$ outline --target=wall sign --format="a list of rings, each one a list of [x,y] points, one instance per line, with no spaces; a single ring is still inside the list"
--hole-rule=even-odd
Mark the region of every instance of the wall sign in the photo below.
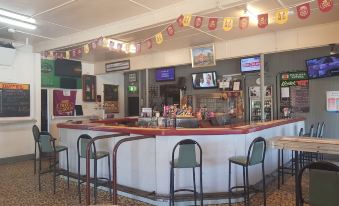
[[[119,109],[118,92],[118,85],[112,85],[104,84],[104,103],[105,113],[119,113]]]
[[[128,74],[128,81],[131,82],[136,82],[137,81],[137,77],[136,73],[132,73]]]
[[[106,73],[111,72],[117,71],[128,70],[130,69],[130,60],[123,60],[125,61],[120,61],[116,62],[108,63],[105,64],[105,69]]]
[[[76,91],[64,90],[53,90],[53,115],[56,116],[74,116],[74,112],[76,99]]]
[[[0,83],[0,117],[25,117],[30,116],[30,85],[28,84],[5,83],[4,83]]]
[[[339,112],[339,91],[327,91],[326,94],[326,110],[330,112]]]
[[[83,101],[86,102],[95,102],[96,98],[96,76],[92,75],[83,75],[82,78],[83,90],[82,88],[83,97]]]

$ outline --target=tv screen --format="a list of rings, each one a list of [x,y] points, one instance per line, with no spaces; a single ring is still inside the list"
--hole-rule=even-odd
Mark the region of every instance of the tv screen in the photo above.
[[[327,77],[339,75],[339,54],[335,54],[335,55],[326,56],[312,59],[306,60],[306,63],[307,71],[309,79],[313,79]]]
[[[164,68],[156,69],[155,73],[155,77],[156,81],[174,81],[175,79],[175,68],[173,67],[166,67],[168,68]]]
[[[55,75],[58,76],[66,76],[77,77],[81,77],[82,71],[82,66],[80,61],[76,61],[64,59],[56,59],[55,62]]]
[[[216,73],[216,72],[212,71],[214,72],[208,72],[194,73],[192,74],[192,78],[193,88],[196,89],[213,88],[217,88]]]
[[[243,73],[250,72],[260,71],[260,56],[256,56],[254,57],[242,58],[240,61],[241,68],[241,72]]]

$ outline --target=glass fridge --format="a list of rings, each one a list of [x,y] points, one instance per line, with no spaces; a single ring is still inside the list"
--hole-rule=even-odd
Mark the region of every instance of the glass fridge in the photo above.
[[[250,121],[261,121],[261,105],[260,90],[260,86],[252,86],[250,87],[249,88],[249,92],[250,112]],[[270,121],[273,119],[273,115],[272,92],[272,86],[266,86],[264,87],[265,91],[264,110],[264,121]]]

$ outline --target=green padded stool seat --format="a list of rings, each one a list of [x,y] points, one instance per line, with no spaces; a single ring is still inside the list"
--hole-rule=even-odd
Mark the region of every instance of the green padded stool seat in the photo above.
[[[244,201],[245,205],[249,205],[250,204],[249,193],[249,182],[248,167],[253,165],[262,164],[263,189],[264,197],[264,206],[266,206],[266,199],[265,180],[264,163],[266,148],[266,143],[265,139],[261,137],[256,137],[251,143],[248,150],[247,155],[248,156],[234,156],[229,158],[229,175],[228,188],[229,196],[229,205],[231,205],[231,198],[232,190],[239,188],[243,188],[244,190]],[[237,186],[231,187],[231,165],[232,163],[243,167],[243,179],[244,185],[242,186]]]
[[[197,196],[195,176],[195,168],[199,167],[200,169],[200,205],[203,205],[203,198],[202,175],[202,152],[201,147],[196,141],[189,139],[184,139],[186,140],[182,140],[175,145],[172,152],[172,159],[170,162],[171,167],[170,172],[170,199],[169,204],[170,206],[174,206],[175,198],[174,196],[175,192],[184,191],[186,191],[193,192],[194,196],[194,202],[196,206],[197,204]],[[193,182],[194,190],[188,189],[181,189],[175,190],[174,183],[174,169],[176,168],[192,168],[193,176]],[[199,160],[199,162],[197,162],[196,157],[196,146],[198,147],[200,155]],[[178,158],[174,158],[177,147],[179,147],[179,151]]]
[[[110,195],[110,199],[112,202],[112,187],[110,161],[110,153],[106,151],[96,151],[96,147],[93,141],[90,152],[90,159],[94,159],[94,179],[90,180],[93,182],[94,186],[94,204],[96,204],[97,196],[97,188],[99,185],[99,179],[104,180],[105,180],[109,189]],[[92,138],[88,135],[86,134],[82,134],[84,135],[80,135],[77,141],[78,164],[78,189],[79,203],[81,203],[81,187],[80,189],[81,184],[85,182],[81,176],[80,172],[81,164],[80,166],[81,161],[81,158],[86,158],[86,154],[87,146],[90,142]],[[97,160],[101,159],[107,157],[108,169],[108,173],[109,177],[107,178],[98,178],[97,175]]]

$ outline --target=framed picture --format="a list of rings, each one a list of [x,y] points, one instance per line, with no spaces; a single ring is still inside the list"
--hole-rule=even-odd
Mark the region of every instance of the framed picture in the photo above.
[[[86,102],[95,102],[96,100],[96,76],[92,75],[83,75],[82,78],[82,82],[83,88],[82,86],[83,97],[83,101]]]
[[[201,67],[212,66],[216,64],[215,59],[215,55],[214,44],[208,44],[210,45],[205,45],[194,47],[191,48],[191,54],[192,68],[199,67]]]

